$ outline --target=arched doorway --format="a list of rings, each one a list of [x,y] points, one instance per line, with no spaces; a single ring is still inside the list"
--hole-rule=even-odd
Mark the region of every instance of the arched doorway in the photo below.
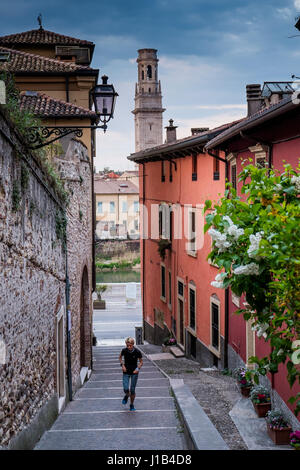
[[[80,312],[80,367],[86,367],[91,368],[91,329],[90,308],[89,287],[89,283],[87,267],[85,266],[83,271],[81,285]]]

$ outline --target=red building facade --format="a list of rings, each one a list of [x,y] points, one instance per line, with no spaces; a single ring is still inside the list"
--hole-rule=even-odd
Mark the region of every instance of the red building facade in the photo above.
[[[248,117],[244,120],[210,141],[205,148],[209,152],[224,152],[227,163],[227,171],[229,179],[239,192],[242,185],[238,180],[238,175],[242,169],[242,162],[246,163],[250,160],[257,165],[262,165],[283,171],[283,164],[290,163],[294,169],[298,168],[300,153],[300,137],[297,125],[300,115],[300,107],[292,92],[282,93],[268,90],[272,84],[266,83],[261,91],[259,85],[251,85],[247,86],[248,98]],[[270,346],[264,339],[258,338],[252,329],[250,323],[245,321],[241,315],[235,315],[236,308],[243,307],[243,298],[238,298],[229,290],[228,297],[228,365],[232,368],[242,363],[247,364],[249,357],[255,355],[262,357],[270,353]],[[287,408],[292,412],[295,406],[288,403],[288,398],[300,391],[298,383],[291,390],[287,381],[285,365],[281,365],[278,373],[268,377],[270,386],[276,391],[275,396],[278,406]],[[283,84],[280,84],[280,88],[284,89]],[[253,98],[253,90],[255,90],[255,95]]]
[[[140,176],[140,200],[142,289],[144,332],[145,339],[151,343],[162,344],[164,338],[170,335],[175,337],[179,346],[188,357],[193,357],[204,366],[223,366],[226,361],[225,293],[211,286],[211,282],[215,279],[217,268],[206,261],[211,248],[211,240],[208,234],[204,235],[204,220],[203,209],[206,199],[217,200],[219,194],[224,193],[225,183],[225,160],[220,151],[215,158],[203,151],[204,145],[216,135],[233,125],[233,123],[212,130],[198,129],[196,134],[184,139],[176,140],[176,129],[171,121],[167,131],[167,143],[162,145],[133,154],[127,158],[139,164]]]

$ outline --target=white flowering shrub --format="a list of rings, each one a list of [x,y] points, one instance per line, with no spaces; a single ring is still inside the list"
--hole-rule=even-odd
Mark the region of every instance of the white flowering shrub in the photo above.
[[[214,207],[211,201],[206,201],[204,211],[207,212],[205,229],[212,238],[212,250],[208,257],[220,270],[212,284],[216,288],[231,288],[232,292],[238,296],[245,295],[246,303],[242,309],[237,310],[236,314],[243,314],[245,320],[251,319],[257,336],[270,343],[271,354],[263,358],[253,357],[250,362],[256,363],[257,367],[254,372],[254,380],[259,383],[259,374],[277,373],[279,363],[284,363],[287,371],[287,377],[291,387],[297,382],[300,384],[299,357],[295,358],[295,341],[299,339],[300,325],[300,183],[299,167],[296,171],[286,164],[282,174],[272,169],[258,168],[252,165],[246,165],[239,176],[239,181],[243,183],[240,196],[229,182],[224,196]],[[295,409],[296,415],[300,410],[300,393],[289,400],[297,403]]]

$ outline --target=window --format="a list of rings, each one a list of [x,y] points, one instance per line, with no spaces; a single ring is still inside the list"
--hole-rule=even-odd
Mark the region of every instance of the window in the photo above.
[[[110,201],[110,213],[115,213],[115,202],[114,201]]]
[[[236,163],[235,163],[231,165],[231,182],[234,189],[237,189],[237,178],[236,167]]]
[[[161,203],[159,207],[159,237],[165,239],[170,239],[171,235],[171,213],[169,205],[165,203]]]
[[[169,271],[168,276],[168,305],[170,310],[171,310],[172,302],[172,278],[171,271]]]
[[[220,303],[214,295],[211,299],[211,344],[212,348],[219,352],[220,346],[220,340],[219,321],[219,317]]]
[[[184,312],[184,286],[183,281],[179,280],[178,279],[177,286],[177,323],[176,321],[177,330],[176,335],[177,333],[177,339],[178,343],[184,346],[185,335],[184,334],[185,317]]]
[[[189,210],[188,217],[188,253],[194,256],[196,255],[196,211],[193,207]]]
[[[261,157],[262,156],[257,156],[256,155],[255,160],[256,167],[261,168],[265,168],[266,164],[266,160],[265,156]]]
[[[218,180],[220,179],[219,164],[219,160],[216,158],[214,158],[214,165],[213,178],[214,180]]]
[[[147,68],[147,78],[151,79],[152,77],[152,69],[151,65],[148,65]]]
[[[189,285],[189,325],[194,331],[196,327],[196,290],[195,286]]]
[[[197,155],[193,155],[192,158],[192,181],[196,181],[197,179]]]
[[[161,182],[165,182],[165,161],[161,161]]]
[[[173,178],[172,167],[172,162],[170,162],[169,165],[169,180],[171,183]]]
[[[102,202],[98,202],[97,205],[97,212],[99,213],[103,213],[103,204]]]
[[[123,201],[122,204],[122,212],[124,213],[128,211],[127,201]]]
[[[184,289],[183,291],[184,286],[183,283],[184,282],[178,281],[178,295],[183,296],[184,294]]]
[[[139,202],[138,201],[134,201],[134,212],[137,213],[139,212]]]
[[[134,226],[135,230],[138,230],[139,228],[139,221],[138,220],[134,220]]]
[[[163,265],[161,265],[161,300],[166,301],[166,284],[165,271],[165,266]]]

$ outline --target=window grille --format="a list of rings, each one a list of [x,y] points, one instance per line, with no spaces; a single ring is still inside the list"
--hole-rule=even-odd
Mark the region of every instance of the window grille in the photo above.
[[[189,317],[190,323],[190,327],[193,329],[195,329],[195,305],[196,298],[195,300],[195,290],[190,288],[189,291],[189,307],[190,313]]]
[[[212,346],[218,350],[219,348],[219,307],[217,304],[213,303],[211,304],[212,314]]]

